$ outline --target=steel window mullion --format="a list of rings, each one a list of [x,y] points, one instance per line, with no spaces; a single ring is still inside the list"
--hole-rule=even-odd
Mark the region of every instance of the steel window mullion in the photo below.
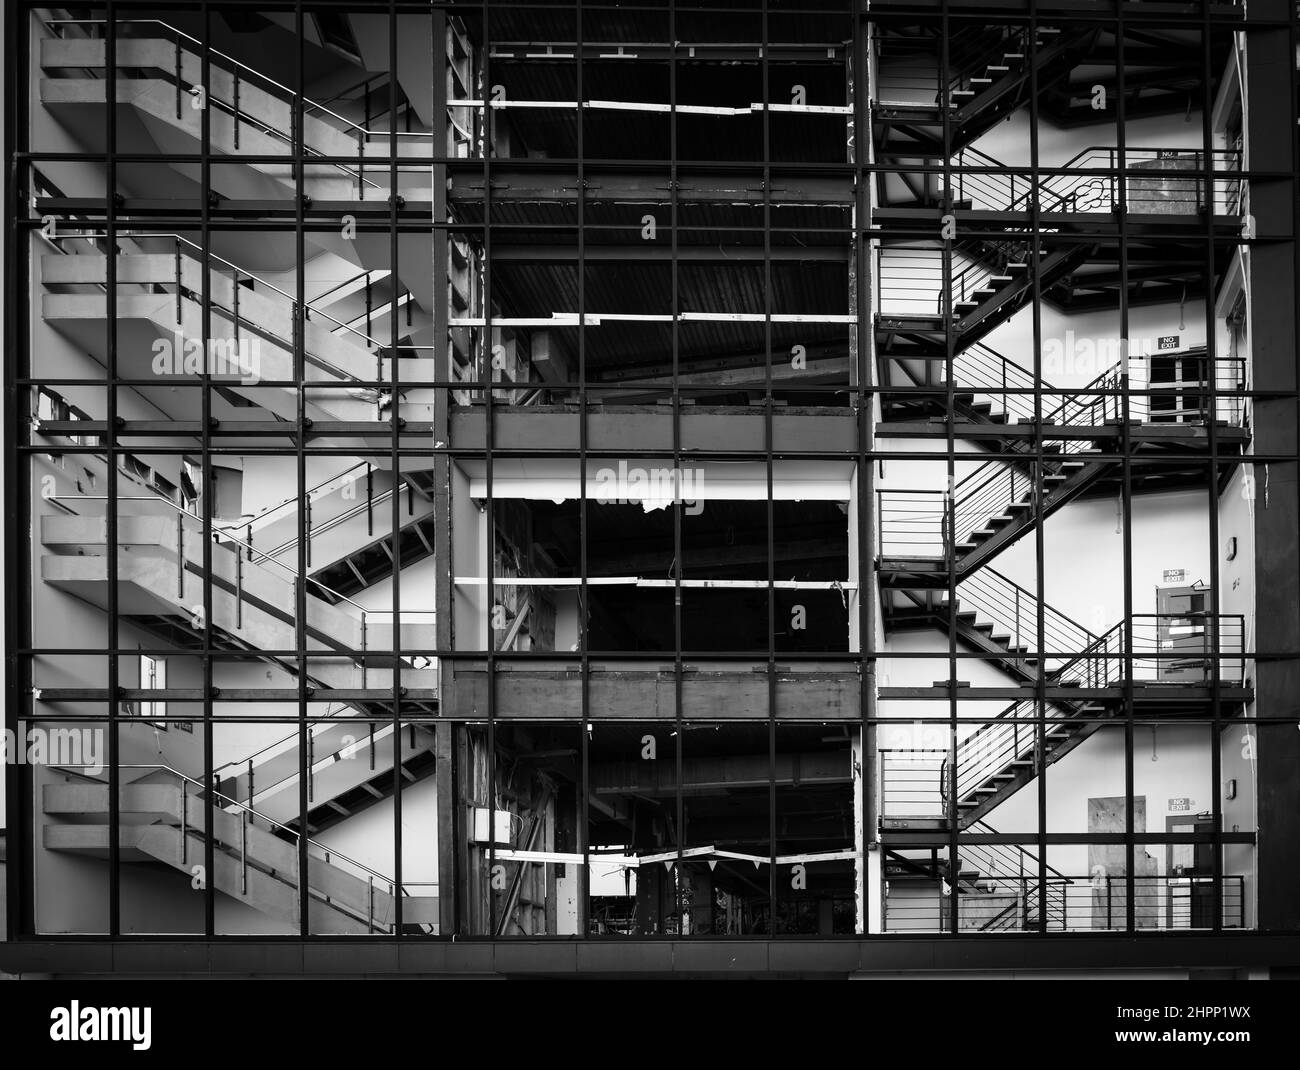
[[[671,364],[672,458],[674,470],[680,470],[682,451],[681,432],[682,406],[680,376],[679,213],[678,108],[677,81],[679,57],[676,16],[676,3],[669,6],[669,40],[673,42],[670,61],[670,242],[672,319],[671,328]],[[683,784],[685,721],[683,709],[684,689],[682,602],[681,582],[685,571],[681,502],[673,502],[674,618],[674,647],[673,652],[675,743],[675,838],[678,858],[673,873],[673,903],[679,905],[680,868],[683,864],[685,809]]]
[[[955,526],[955,385],[952,370],[956,352],[952,295],[953,273],[953,241],[941,236],[941,302],[944,325],[945,384],[944,388],[946,485],[944,527],[948,627],[946,657],[949,754],[946,818],[948,827],[948,882],[949,932],[956,934],[960,927],[960,811],[958,795],[958,712],[957,690],[959,671],[956,634],[957,608],[957,568]],[[952,78],[950,49],[951,13],[949,0],[943,0],[940,22],[942,39],[938,63],[939,99],[942,123],[941,150],[943,159],[940,175],[943,183],[940,215],[953,211],[951,160],[952,129],[950,107]]]
[[[397,4],[390,0],[388,8],[389,114],[389,240],[392,304],[389,316],[390,340],[390,400],[392,492],[390,496],[390,540],[392,548],[392,619],[391,626],[392,660],[393,834],[394,856],[392,893],[393,899],[392,937],[400,942],[403,922],[402,741],[401,730],[402,662],[401,572],[401,482],[402,478],[400,434],[403,422],[400,415],[399,319],[397,302],[401,286],[397,219],[400,203],[397,133],[398,52],[397,47]]]
[[[297,39],[295,82],[291,120],[295,198],[295,248],[294,367],[297,384],[296,484],[300,496],[307,486],[306,455],[307,418],[305,340],[305,208],[304,117],[305,60],[303,0],[296,0],[294,14]],[[308,677],[306,580],[307,574],[306,542],[309,536],[305,508],[299,508],[296,521],[297,552],[295,586],[295,628],[298,695],[297,700],[300,834],[298,844],[300,932],[304,938],[310,937],[309,775],[310,726],[307,719]]]
[[[484,324],[480,342],[481,379],[484,404],[486,473],[485,526],[485,545],[486,609],[488,613],[486,664],[488,830],[487,933],[495,938],[497,928],[496,905],[492,880],[496,866],[495,800],[496,796],[496,704],[495,553],[495,511],[494,490],[495,444],[494,427],[495,419],[491,361],[492,301],[491,276],[492,261],[491,180],[495,126],[494,109],[485,108],[483,112],[483,263],[481,299]],[[490,71],[491,59],[490,0],[482,0],[483,82],[485,89],[491,85]]]
[[[769,746],[769,872],[770,932],[776,932],[777,900],[777,830],[778,826],[776,772],[778,744],[775,639],[775,618],[774,463],[774,417],[775,401],[773,389],[772,337],[771,156],[771,110],[766,105],[771,102],[769,53],[770,39],[768,0],[763,0],[761,12],[761,74],[763,110],[763,224],[764,380],[764,452],[766,491],[765,515],[766,519],[767,637],[767,660],[766,669]]]
[[[5,635],[7,639],[4,725],[15,741],[20,737],[21,713],[26,709],[32,674],[32,656],[12,648],[32,648],[32,570],[24,564],[31,559],[32,487],[30,459],[20,463],[21,449],[5,449],[4,484],[16,508],[6,511],[4,535],[5,573],[14,595],[4,600]],[[15,771],[5,777],[6,816],[14,839],[6,870],[6,933],[9,940],[35,935],[34,901],[36,896],[33,835],[23,831],[33,828],[35,778]],[[6,158],[15,161],[3,179],[7,202],[15,213],[27,204],[31,168],[18,161],[27,150],[30,134],[25,119],[29,105],[29,48],[25,46],[11,49],[5,65],[4,100],[4,146]],[[31,237],[15,227],[4,241],[5,308],[14,309],[32,307],[29,262]],[[6,386],[30,374],[31,331],[26,316],[5,315],[3,360]],[[6,390],[3,418],[17,444],[25,437],[16,430],[26,424],[31,405],[31,390]],[[3,14],[6,40],[17,41],[27,21],[16,5],[7,5]],[[110,781],[115,775],[117,752],[110,752]]]
[[[1048,822],[1047,708],[1045,665],[1045,653],[1049,645],[1045,637],[1045,540],[1043,506],[1043,479],[1045,463],[1044,409],[1042,355],[1041,218],[1037,193],[1040,173],[1039,102],[1037,59],[1037,0],[1031,6],[1031,20],[1028,27],[1027,52],[1030,62],[1030,194],[1028,202],[1033,235],[1030,246],[1030,267],[1032,286],[1032,330],[1035,418],[1033,440],[1034,449],[1032,498],[1035,517],[1034,536],[1037,656],[1034,685],[1034,750],[1039,769],[1037,784],[1035,841],[1038,864],[1035,876],[1039,906],[1039,931],[1045,931],[1047,910],[1046,885],[1048,862],[1045,836]]]
[[[875,901],[883,896],[883,887],[868,880],[867,850],[879,850],[877,809],[875,628],[874,623],[878,581],[871,566],[875,558],[874,499],[874,440],[871,420],[874,412],[874,382],[870,354],[875,345],[868,333],[873,322],[868,244],[870,198],[868,160],[872,136],[867,102],[870,94],[869,78],[867,20],[864,14],[853,15],[852,103],[854,110],[854,203],[851,237],[855,262],[856,308],[853,403],[856,408],[857,520],[858,524],[857,551],[858,648],[860,759],[862,849],[855,863],[862,888],[856,923],[858,934],[870,936],[869,918]]]
[[[1211,603],[1209,624],[1210,660],[1211,737],[1210,742],[1212,807],[1211,812],[1212,853],[1211,886],[1212,932],[1219,933],[1223,927],[1223,870],[1222,753],[1223,733],[1222,712],[1222,638],[1220,616],[1222,601],[1220,556],[1218,390],[1216,369],[1217,319],[1215,285],[1215,177],[1213,123],[1213,99],[1210,93],[1210,79],[1214,75],[1209,2],[1205,0],[1202,11],[1202,158],[1205,163],[1205,177],[1207,234],[1203,270],[1205,333],[1205,356],[1208,466],[1205,473],[1207,497]],[[1245,654],[1245,629],[1240,640]],[[1241,86],[1241,100],[1246,94]]]
[[[584,941],[590,937],[591,864],[590,859],[590,731],[590,653],[588,605],[588,537],[587,464],[589,411],[586,389],[586,239],[585,123],[580,112],[577,124],[578,175],[576,205],[577,240],[576,277],[578,323],[579,505],[579,562],[580,596],[579,600],[580,658],[580,803],[578,839],[583,857],[583,866],[578,876],[579,934]],[[576,100],[583,101],[585,51],[579,46],[575,55]],[[583,32],[581,4],[576,4],[576,39],[581,43]]]
[[[211,351],[211,298],[210,233],[208,226],[211,207],[211,117],[209,108],[204,106],[200,113],[202,159],[200,188],[201,304],[201,341],[204,358],[201,382],[201,436],[200,440],[201,534],[203,546],[203,614],[202,645],[204,782],[207,788],[204,837],[204,930],[209,935],[215,935],[215,815],[219,810],[216,799],[217,784],[214,777],[213,668],[212,528],[214,479],[211,456],[212,419],[211,402],[212,388],[208,355]],[[201,59],[201,87],[205,92],[210,83],[210,51],[205,47]],[[202,5],[203,41],[211,42],[211,18],[208,3]],[[178,554],[183,558],[183,527],[178,529]],[[182,782],[182,807],[186,798]],[[178,273],[177,284],[179,295],[181,279]]]
[[[108,818],[109,866],[109,936],[115,939],[121,936],[120,855],[120,755],[118,694],[120,687],[119,643],[118,492],[116,443],[117,433],[117,312],[116,201],[117,168],[114,154],[117,142],[116,89],[117,6],[115,0],[107,0],[105,8],[105,81],[107,156],[105,163],[106,281],[107,340],[105,453],[108,464],[106,483],[106,545],[108,586],[106,631],[108,707],[107,711],[109,782]]]
[[[1118,99],[1117,106],[1116,152],[1112,171],[1118,215],[1121,356],[1125,363],[1120,372],[1120,380],[1123,390],[1119,403],[1121,410],[1121,498],[1123,613],[1120,634],[1121,663],[1123,667],[1122,699],[1125,737],[1125,820],[1124,929],[1132,933],[1136,927],[1134,866],[1136,861],[1134,809],[1135,770],[1134,766],[1135,728],[1135,703],[1132,654],[1133,642],[1132,442],[1131,438],[1129,380],[1127,373],[1127,351],[1130,326],[1128,287],[1129,247],[1126,167],[1127,159],[1125,56],[1126,29],[1124,5],[1117,5],[1117,27],[1116,34]],[[1112,879],[1106,874],[1107,887],[1112,887]]]

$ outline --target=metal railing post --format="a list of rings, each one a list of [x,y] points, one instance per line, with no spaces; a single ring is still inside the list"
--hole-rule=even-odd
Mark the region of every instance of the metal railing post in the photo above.
[[[367,514],[367,536],[373,536],[374,532],[374,524],[373,507],[374,503],[373,484],[373,467],[367,461],[366,484]]]
[[[188,866],[188,823],[187,800],[187,784],[182,780],[181,785],[181,811],[180,815],[181,825],[181,866]]]
[[[177,537],[177,582],[178,586],[177,597],[182,600],[185,595],[185,559],[183,515],[179,511],[176,515]]]

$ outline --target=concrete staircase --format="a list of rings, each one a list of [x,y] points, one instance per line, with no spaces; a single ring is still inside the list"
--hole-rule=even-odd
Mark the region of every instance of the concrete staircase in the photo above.
[[[233,164],[243,157],[286,157],[283,163],[262,160],[219,169],[212,180],[221,196],[246,200],[282,200],[297,193],[291,157],[299,120],[295,115],[292,89],[215,51],[208,51],[206,94],[197,95],[205,74],[200,44],[160,20],[150,23],[157,36],[119,36],[116,42],[113,99],[136,114],[150,139],[160,150],[173,154],[198,152],[206,119],[212,152],[230,155]],[[315,201],[387,201],[391,193],[388,169],[378,162],[367,168],[366,161],[389,154],[388,131],[370,131],[308,100],[301,118],[303,144],[307,155],[349,160],[306,165],[303,192]],[[40,41],[40,101],[47,110],[74,129],[79,122],[101,122],[107,87],[106,40],[87,37],[51,37]],[[429,200],[431,185],[426,171],[399,175],[398,194]],[[198,164],[170,163],[171,168],[196,178]]]
[[[215,264],[205,273],[196,248],[176,235],[139,240],[173,247],[170,252],[141,252],[117,256],[115,313],[119,334],[118,371],[123,377],[171,384],[196,381],[198,371],[206,370],[216,384],[287,421],[297,421],[299,401],[294,353],[295,301],[249,273]],[[390,399],[382,386],[393,380],[393,357],[381,343],[308,308],[303,325],[304,410],[308,419],[373,424],[394,414]],[[107,257],[97,254],[50,253],[42,256],[42,318],[92,352],[102,348],[107,310]],[[432,360],[403,360],[399,372],[403,392],[413,396],[398,399],[397,416],[418,421],[432,419],[432,397],[416,400],[419,381],[433,381]],[[191,369],[182,343],[204,339],[201,298],[206,292],[210,310],[207,338],[221,338],[220,353],[211,341]]]
[[[214,889],[284,924],[296,927],[300,922],[300,860],[298,836],[285,826],[259,820],[247,809],[221,797],[210,807],[199,782],[162,766],[146,779],[122,786],[119,801],[119,857],[123,863],[159,862],[192,880],[201,873],[210,830],[216,868],[209,878]],[[394,932],[396,919],[393,880],[349,860],[309,840],[307,875],[309,903],[308,932],[345,935]],[[106,859],[109,851],[109,786],[84,779],[79,782],[44,785],[41,803],[45,817],[44,848]],[[439,917],[437,896],[403,897],[403,925],[436,926]]]
[[[165,619],[179,642],[188,634],[196,643],[203,624],[203,542],[195,520],[178,513],[171,516],[123,516],[118,519],[118,610],[125,616]],[[230,645],[240,649],[282,651],[296,648],[296,590],[291,574],[277,575],[269,565],[247,561],[244,549],[234,544],[212,545],[212,628]],[[393,636],[391,624],[368,621],[363,612],[348,612],[308,592],[304,625],[310,646],[310,677],[314,686],[347,690],[389,686],[391,680]],[[42,581],[107,610],[109,589],[106,518],[102,516],[48,515],[41,517]],[[402,660],[403,685],[432,699],[437,685],[437,666]],[[405,624],[400,639],[405,649],[429,649],[435,646],[432,624]]]

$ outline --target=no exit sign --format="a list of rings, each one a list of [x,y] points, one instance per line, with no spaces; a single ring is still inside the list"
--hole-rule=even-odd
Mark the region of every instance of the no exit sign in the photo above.
[[[1191,810],[1191,801],[1190,797],[1181,797],[1179,798],[1170,798],[1168,801],[1168,812],[1186,812]]]
[[[1169,336],[1160,336],[1158,339],[1158,351],[1173,351],[1179,349],[1179,336],[1175,335]]]

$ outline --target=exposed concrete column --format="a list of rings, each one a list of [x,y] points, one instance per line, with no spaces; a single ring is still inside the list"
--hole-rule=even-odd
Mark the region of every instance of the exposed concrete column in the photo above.
[[[1300,869],[1300,781],[1294,774],[1300,762],[1300,613],[1297,470],[1295,462],[1255,466],[1256,671],[1254,712],[1261,718],[1255,743],[1258,766],[1258,926],[1262,929],[1300,928],[1300,899],[1294,895],[1294,876]],[[1258,237],[1250,248],[1251,342],[1255,390],[1294,392],[1297,387],[1295,183],[1288,178],[1251,181],[1250,206]],[[1293,137],[1279,137],[1281,130],[1295,130],[1294,99],[1277,87],[1290,84],[1295,61],[1287,28],[1247,30],[1246,122],[1249,170],[1289,173],[1293,170]],[[1295,454],[1298,416],[1295,399],[1256,400],[1253,409],[1254,452]],[[1290,19],[1289,0],[1253,0],[1251,17]]]

